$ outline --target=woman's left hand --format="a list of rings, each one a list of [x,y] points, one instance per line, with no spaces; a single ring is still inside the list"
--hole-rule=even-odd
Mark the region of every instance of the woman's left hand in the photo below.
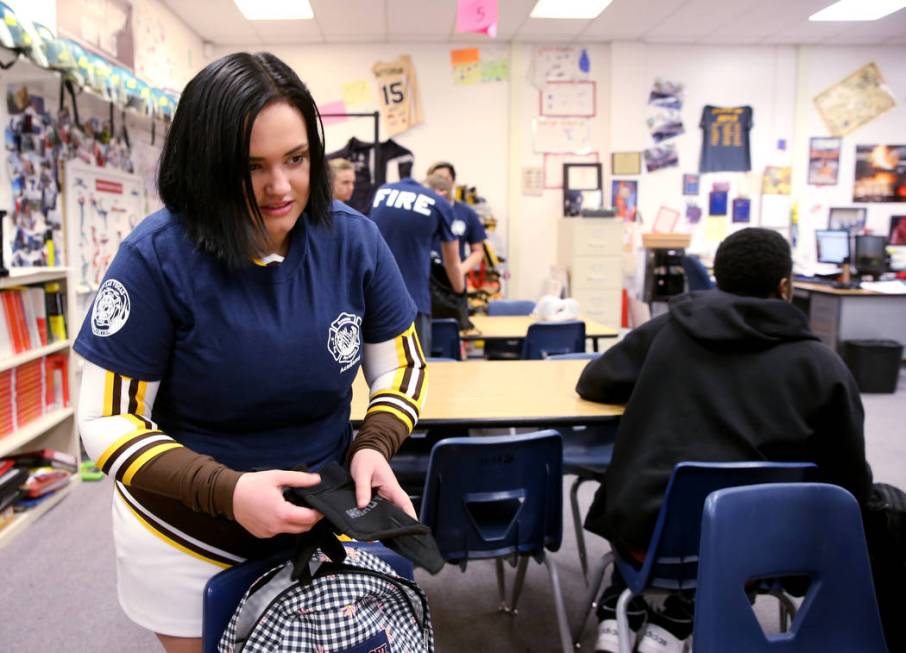
[[[376,489],[381,496],[398,506],[412,517],[418,519],[413,504],[406,493],[399,484],[388,462],[381,453],[373,449],[363,448],[355,453],[350,464],[350,474],[356,485],[357,507],[361,509],[366,507],[371,500],[372,489]]]

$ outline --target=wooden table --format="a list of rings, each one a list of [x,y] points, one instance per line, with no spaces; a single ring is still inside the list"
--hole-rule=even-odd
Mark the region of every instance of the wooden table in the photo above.
[[[461,339],[466,340],[503,340],[524,339],[531,324],[540,321],[536,318],[531,316],[502,316],[472,315],[469,319],[475,326],[474,330],[461,333]],[[598,351],[598,338],[614,338],[618,336],[618,331],[593,320],[580,316],[580,320],[584,321],[586,326],[586,338],[592,339],[594,351]]]
[[[587,360],[547,360],[501,361],[475,360],[471,361],[430,364],[428,370],[428,395],[418,427],[455,426],[465,428],[521,427],[585,425],[614,419],[623,414],[623,406],[602,404],[581,399],[573,389]],[[361,372],[354,382],[351,418],[354,425],[360,424],[367,408],[368,389]]]

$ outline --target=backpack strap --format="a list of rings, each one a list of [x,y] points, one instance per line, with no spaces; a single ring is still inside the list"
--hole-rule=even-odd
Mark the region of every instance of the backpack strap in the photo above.
[[[292,580],[304,585],[310,584],[320,564],[312,559],[314,554],[319,547],[323,553],[335,563],[342,563],[346,557],[345,549],[332,530],[332,524],[326,519],[322,519],[309,531],[300,535],[291,559],[293,568]]]

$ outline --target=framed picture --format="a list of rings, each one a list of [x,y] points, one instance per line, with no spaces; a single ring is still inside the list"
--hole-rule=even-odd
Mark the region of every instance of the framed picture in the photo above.
[[[661,205],[657,213],[652,227],[652,231],[658,233],[673,233],[680,215],[679,211]]]
[[[828,222],[828,229],[833,230],[846,230],[852,235],[856,235],[862,232],[865,226],[867,215],[867,209],[864,207],[833,207],[829,209]]]
[[[641,171],[641,152],[613,152],[611,158],[611,173],[616,176],[619,175],[638,175]]]
[[[906,215],[901,216],[891,216],[889,235],[889,245],[906,246]]]
[[[809,158],[808,185],[836,185],[838,179],[839,163],[842,139],[838,138],[817,137],[809,139]]]
[[[738,197],[733,199],[732,206],[732,221],[735,223],[748,223],[750,220],[750,209],[751,203],[749,198]]]
[[[603,198],[602,167],[600,163],[563,163],[564,216],[571,217],[582,215],[583,211],[598,211],[603,209]]]

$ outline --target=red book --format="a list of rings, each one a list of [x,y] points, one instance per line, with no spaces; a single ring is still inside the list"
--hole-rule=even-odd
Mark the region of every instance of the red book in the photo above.
[[[16,317],[14,307],[12,291],[6,290],[1,292],[3,305],[3,311],[7,327],[11,337],[13,346],[14,353],[20,353],[25,350],[25,347]]]

